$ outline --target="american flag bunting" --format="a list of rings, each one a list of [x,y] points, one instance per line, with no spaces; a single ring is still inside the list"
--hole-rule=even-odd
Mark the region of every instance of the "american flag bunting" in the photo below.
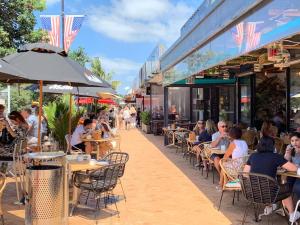
[[[41,20],[42,28],[48,32],[49,42],[51,44],[57,47],[60,47],[60,16],[56,15],[42,15],[40,16]]]
[[[72,43],[79,31],[81,27],[84,17],[84,15],[68,15],[66,16],[65,17],[65,22],[64,37],[64,41],[65,51],[67,52],[69,49]]]

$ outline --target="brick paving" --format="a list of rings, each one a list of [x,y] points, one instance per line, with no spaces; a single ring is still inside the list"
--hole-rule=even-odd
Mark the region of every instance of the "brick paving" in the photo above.
[[[232,193],[225,193],[220,212],[216,208],[221,193],[216,190],[212,180],[211,176],[207,179],[201,175],[201,172],[193,168],[186,159],[183,159],[180,153],[175,153],[175,149],[163,147],[163,137],[149,134],[145,134],[136,129],[127,131],[121,131],[122,140],[121,145],[122,151],[130,153],[130,158],[122,182],[127,198],[127,202],[124,201],[120,187],[118,186],[115,192],[119,197],[118,206],[120,213],[120,218],[116,214],[115,208],[113,204],[95,214],[93,210],[79,207],[74,213],[74,216],[69,218],[69,224],[76,225],[90,225],[94,224],[109,225],[202,225],[219,225],[240,224],[246,202],[242,199],[234,205],[231,204],[232,198]],[[12,225],[24,224],[24,207],[12,205],[15,199],[15,192],[14,185],[11,178],[8,178],[8,184],[4,192],[3,201],[5,224]],[[283,219],[276,215],[271,218],[274,224],[281,224],[285,223]],[[252,214],[247,219],[247,224],[257,224],[252,221]],[[87,205],[93,206],[93,201]]]

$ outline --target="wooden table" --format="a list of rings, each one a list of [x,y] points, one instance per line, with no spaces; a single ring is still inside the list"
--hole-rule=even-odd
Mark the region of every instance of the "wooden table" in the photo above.
[[[70,160],[69,162],[68,160],[69,171],[73,172],[80,171],[94,170],[95,169],[101,168],[101,165],[90,165],[89,161],[85,160],[86,161],[80,161],[80,162],[76,160]]]
[[[226,151],[221,151],[221,149],[217,148],[207,147],[211,154],[213,154],[224,155]]]
[[[287,171],[283,172],[279,171],[278,170],[277,175],[289,177],[300,178],[300,175],[297,175],[297,174],[296,170],[295,172]]]
[[[99,143],[107,142],[116,141],[120,139],[118,137],[114,137],[112,138],[107,138],[95,139],[91,138],[91,139],[84,138],[80,139],[84,142],[94,142],[98,145],[96,145],[97,150],[96,154],[96,158],[99,159]]]

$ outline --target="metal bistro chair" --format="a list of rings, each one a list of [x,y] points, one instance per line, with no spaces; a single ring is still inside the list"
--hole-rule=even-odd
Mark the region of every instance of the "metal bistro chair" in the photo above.
[[[65,134],[65,138],[67,145],[67,149],[71,151],[69,152],[72,154],[81,154],[83,153],[82,149],[76,147],[71,145],[70,141],[71,139],[71,135],[67,134],[66,136]]]
[[[123,177],[125,170],[126,163],[128,162],[129,158],[129,154],[124,152],[113,152],[105,156],[102,160],[108,161],[110,165],[115,164],[124,164],[124,166],[120,172],[118,181],[120,184],[124,197],[125,203],[126,201],[126,197],[121,180],[122,176]]]
[[[255,173],[249,173],[241,172],[238,176],[240,181],[243,194],[248,202],[248,205],[246,206],[242,222],[242,225],[245,223],[247,215],[247,211],[250,205],[253,205],[255,220],[257,223],[261,219],[259,214],[258,214],[261,206],[265,207],[270,205],[275,204],[288,197],[290,193],[279,194],[280,187],[275,179],[269,176]]]
[[[119,177],[120,172],[124,167],[124,163],[118,164],[113,164],[106,166],[100,168],[89,172],[87,174],[83,173],[76,173],[74,177],[74,185],[84,191],[92,192],[96,202],[95,210],[100,209],[100,203],[101,197],[104,197],[104,203],[106,208],[110,195],[115,199],[115,195],[114,195],[113,191],[117,184]],[[117,206],[116,201],[114,201],[115,206],[118,214],[119,215],[118,207]]]
[[[5,174],[1,173],[0,174],[0,212],[1,220],[1,224],[4,225],[3,209],[2,208],[2,197],[6,184],[6,178]]]
[[[238,200],[239,198],[239,193],[241,190],[241,185],[239,180],[238,179],[238,173],[243,171],[244,165],[245,165],[248,158],[248,156],[243,157],[234,159],[229,158],[225,159],[221,159],[220,162],[221,172],[223,176],[222,193],[220,199],[218,210],[220,210],[221,205],[224,192],[227,191],[233,191],[233,196],[232,203],[234,206],[235,195],[237,191],[238,193]]]

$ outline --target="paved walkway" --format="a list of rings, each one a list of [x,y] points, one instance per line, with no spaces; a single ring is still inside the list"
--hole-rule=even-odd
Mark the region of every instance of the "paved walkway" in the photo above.
[[[120,213],[120,218],[115,213],[115,209],[114,205],[109,205],[107,209],[101,210],[99,215],[95,216],[94,211],[81,208],[75,211],[74,216],[69,219],[69,224],[76,225],[88,225],[92,224],[115,225],[205,225],[219,225],[239,224],[242,217],[245,204],[244,200],[238,202],[233,206],[231,205],[232,193],[225,193],[224,196],[221,211],[216,210],[220,194],[212,183],[211,178],[205,179],[198,170],[195,170],[179,153],[175,154],[175,149],[171,149],[163,147],[163,138],[160,136],[146,135],[138,130],[134,129],[129,131],[121,131],[122,139],[121,145],[122,151],[126,151],[131,155],[126,170],[125,175],[122,181],[127,197],[127,202],[124,201],[120,188],[118,186],[115,193],[121,196],[118,206]],[[11,183],[5,191],[3,198],[6,224],[24,224],[24,212],[22,207],[12,205],[14,192],[13,184]],[[247,224],[252,224],[252,219],[249,215]],[[275,214],[274,221],[279,218]],[[278,224],[282,224],[281,218]]]

